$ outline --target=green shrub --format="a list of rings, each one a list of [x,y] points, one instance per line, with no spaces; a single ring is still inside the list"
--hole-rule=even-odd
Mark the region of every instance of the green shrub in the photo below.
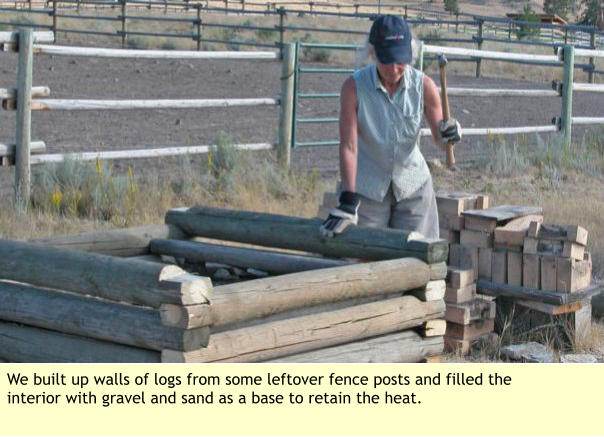
[[[258,29],[255,33],[257,40],[262,41],[260,42],[275,41],[278,39],[278,33],[274,30],[262,29]]]
[[[175,41],[171,39],[168,39],[162,43],[161,48],[164,50],[173,50],[177,49],[177,45]]]
[[[134,35],[132,36],[128,36],[126,40],[126,43],[127,47],[135,49],[148,49],[150,46],[149,39],[145,37],[141,36]]]
[[[133,170],[129,169],[127,175],[113,175],[110,169],[99,160],[95,163],[66,158],[63,162],[46,164],[36,167],[32,173],[32,206],[42,211],[55,213],[62,216],[74,218],[87,218],[106,221],[111,221],[124,226],[128,225],[133,215],[138,188],[134,176]]]
[[[540,28],[535,26],[525,25],[520,24],[516,31],[516,35],[519,40],[524,38],[528,36],[534,36],[540,34]],[[518,20],[527,22],[538,23],[540,22],[540,18],[532,8],[528,2],[524,7],[522,12]]]

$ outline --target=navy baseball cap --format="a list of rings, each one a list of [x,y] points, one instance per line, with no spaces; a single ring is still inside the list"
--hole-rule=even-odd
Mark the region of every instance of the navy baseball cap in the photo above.
[[[375,49],[377,59],[383,64],[403,63],[412,64],[412,35],[409,27],[405,20],[395,15],[381,15],[373,22],[369,36],[369,41]]]

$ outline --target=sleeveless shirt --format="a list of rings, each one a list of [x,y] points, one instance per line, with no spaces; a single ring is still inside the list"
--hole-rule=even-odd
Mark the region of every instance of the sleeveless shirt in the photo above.
[[[391,183],[396,201],[404,199],[422,187],[430,177],[429,169],[419,148],[420,129],[423,112],[423,86],[424,74],[408,65],[405,70],[399,87],[391,98],[379,78],[376,65],[372,64],[357,71],[352,75],[356,85],[358,129],[358,154],[356,188],[357,193],[377,201],[382,201]]]

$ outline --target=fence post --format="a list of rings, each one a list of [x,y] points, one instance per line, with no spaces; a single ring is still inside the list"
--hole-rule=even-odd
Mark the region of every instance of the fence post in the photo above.
[[[30,173],[30,153],[31,131],[31,105],[33,70],[33,29],[19,28],[18,65],[17,90],[16,137],[15,162],[15,201],[18,213],[21,214],[27,210],[30,199],[31,178]]]
[[[590,83],[594,83],[595,58],[590,56],[589,61],[590,69],[588,73],[588,82]],[[594,27],[591,31],[590,38],[590,47],[593,51],[594,50],[596,49],[596,31]]]
[[[406,21],[408,18],[408,7],[406,4],[404,7],[404,17]]]
[[[57,0],[53,0],[52,22],[52,24],[54,41],[55,43],[58,41],[57,32]]]
[[[478,44],[477,49],[480,50],[482,49],[483,39],[483,22],[482,20],[478,20],[478,29],[477,42]],[[478,57],[476,61],[476,75],[475,73],[476,78],[480,78],[481,74],[481,66],[482,58]]]
[[[289,168],[291,160],[292,136],[292,132],[294,93],[294,85],[296,65],[295,64],[295,44],[290,43],[282,47],[283,54],[282,59],[281,84],[280,106],[279,127],[278,162],[284,168]]]
[[[126,48],[126,35],[127,29],[126,16],[127,8],[126,1],[128,0],[121,0],[121,44],[122,48]]]
[[[198,3],[196,5],[197,19],[196,23],[197,37],[196,45],[197,51],[201,51],[201,46],[202,26],[201,9],[201,5],[202,4]]]
[[[565,45],[562,49],[564,67],[562,91],[562,110],[560,124],[560,128],[563,135],[565,145],[569,148],[571,144],[572,126],[572,108],[573,86],[574,64],[574,47],[571,45]]]
[[[283,54],[284,38],[284,27],[285,11],[283,7],[278,8],[279,18],[279,45],[280,55],[283,59],[284,56]]]

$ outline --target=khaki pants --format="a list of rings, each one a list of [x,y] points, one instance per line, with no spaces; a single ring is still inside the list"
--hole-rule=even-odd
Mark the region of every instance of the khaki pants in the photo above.
[[[409,197],[397,202],[393,194],[391,185],[382,202],[377,201],[361,196],[361,204],[358,211],[358,225],[379,228],[392,228],[418,232],[429,238],[439,238],[439,226],[437,205],[431,177],[427,182]]]

